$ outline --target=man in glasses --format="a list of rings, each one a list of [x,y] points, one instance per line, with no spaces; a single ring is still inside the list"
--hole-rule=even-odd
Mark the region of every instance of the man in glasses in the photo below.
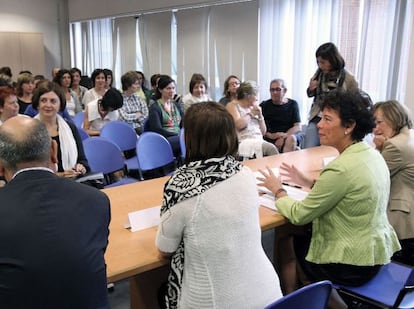
[[[299,149],[302,139],[300,113],[298,103],[294,100],[285,97],[287,90],[285,83],[283,79],[278,78],[271,81],[270,84],[270,99],[265,101],[260,104],[266,125],[267,131],[264,137],[267,141],[274,143],[280,152],[289,152]]]

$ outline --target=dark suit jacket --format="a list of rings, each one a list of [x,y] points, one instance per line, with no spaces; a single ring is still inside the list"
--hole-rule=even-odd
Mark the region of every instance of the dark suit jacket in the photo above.
[[[57,176],[49,171],[39,170],[28,170],[20,173],[4,187],[0,189],[0,308],[40,308],[44,309],[53,308],[108,308],[106,273],[104,254],[108,241],[110,214],[110,205],[108,197],[98,190]]]

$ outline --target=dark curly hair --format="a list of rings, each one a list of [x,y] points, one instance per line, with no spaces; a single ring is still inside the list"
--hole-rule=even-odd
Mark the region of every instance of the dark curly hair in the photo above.
[[[366,96],[362,96],[359,92],[355,92],[340,90],[335,90],[327,94],[321,104],[321,108],[322,112],[326,108],[337,111],[343,127],[347,127],[355,123],[355,127],[351,134],[352,140],[361,141],[367,134],[371,133],[375,125],[375,120],[372,103]]]

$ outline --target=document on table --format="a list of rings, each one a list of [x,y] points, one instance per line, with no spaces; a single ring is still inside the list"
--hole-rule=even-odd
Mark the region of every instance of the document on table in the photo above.
[[[259,192],[261,193],[260,198],[260,203],[261,205],[271,209],[277,211],[275,204],[275,198],[272,192],[266,188],[265,187],[257,186]],[[286,190],[288,195],[292,198],[298,200],[302,200],[307,196],[308,192],[303,190],[300,188],[286,184],[283,184],[283,188]],[[277,175],[279,174],[279,168],[275,168],[271,170]],[[255,177],[259,177],[261,176],[260,172],[255,172]],[[257,184],[261,182],[256,179]]]
[[[127,221],[124,225],[125,228],[130,228],[131,232],[133,232],[149,228],[158,225],[160,221],[160,210],[161,206],[157,206],[149,208],[128,213]]]

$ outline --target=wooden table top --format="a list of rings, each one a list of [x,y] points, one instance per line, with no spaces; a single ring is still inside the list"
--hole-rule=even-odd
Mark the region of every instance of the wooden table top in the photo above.
[[[156,226],[151,228],[136,232],[132,232],[124,227],[128,213],[139,210],[161,205],[164,185],[168,177],[158,178],[102,190],[108,195],[111,202],[111,217],[109,242],[105,257],[107,265],[107,272],[108,282],[116,282],[159,267],[165,265],[167,261],[159,258],[157,249],[155,245]],[[337,151],[331,147],[322,146],[242,162],[253,170],[263,169],[267,166],[272,168],[279,167],[282,162],[294,164],[300,169],[315,177],[319,174],[322,167],[323,158],[338,155]],[[270,229],[285,223],[286,219],[269,208],[259,207],[261,230]]]

